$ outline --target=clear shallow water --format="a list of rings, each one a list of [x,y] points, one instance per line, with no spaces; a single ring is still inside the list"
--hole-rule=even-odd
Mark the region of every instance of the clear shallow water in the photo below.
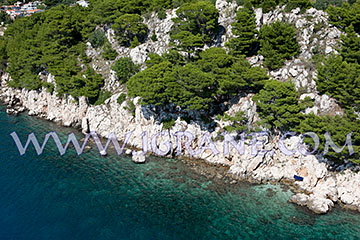
[[[360,215],[355,213],[337,208],[330,214],[322,216],[315,216],[287,202],[291,195],[290,191],[282,190],[280,186],[239,184],[229,185],[210,174],[205,176],[200,175],[187,165],[176,160],[153,158],[148,164],[136,165],[128,158],[112,154],[105,158],[99,156],[98,152],[91,151],[78,157],[73,150],[60,157],[52,144],[48,145],[43,155],[37,156],[32,146],[24,156],[20,156],[9,134],[15,130],[24,142],[29,133],[34,132],[39,137],[50,131],[57,131],[64,139],[73,129],[59,127],[54,124],[24,115],[17,117],[7,116],[1,107],[0,115],[0,239],[143,239],[323,239],[360,239]]]

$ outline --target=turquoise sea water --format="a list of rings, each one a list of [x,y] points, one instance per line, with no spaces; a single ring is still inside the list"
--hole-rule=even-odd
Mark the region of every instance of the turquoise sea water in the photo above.
[[[135,165],[128,157],[121,157],[111,154],[107,157],[101,157],[94,149],[78,157],[74,151],[70,151],[61,157],[51,144],[46,147],[44,154],[37,156],[32,146],[24,156],[20,156],[9,134],[15,130],[24,142],[28,134],[33,132],[39,137],[43,137],[47,132],[56,131],[64,138],[74,129],[60,127],[55,124],[24,115],[18,117],[7,116],[1,107],[0,115],[0,240],[15,239],[162,239],[341,239],[360,239],[360,214],[336,208],[332,213],[316,217],[305,210],[287,202],[292,193],[278,185],[250,185],[246,183],[231,185],[219,178],[215,168],[209,172],[216,174],[200,174],[192,167],[177,160],[153,158],[145,165]]]

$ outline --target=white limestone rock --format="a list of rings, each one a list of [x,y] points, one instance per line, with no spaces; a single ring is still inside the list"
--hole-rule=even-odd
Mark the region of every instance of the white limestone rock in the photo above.
[[[289,200],[289,202],[291,202],[301,206],[306,206],[307,204],[307,200],[308,202],[309,197],[308,195],[301,193],[300,193],[293,195]]]
[[[132,161],[139,164],[140,163],[144,163],[146,162],[146,158],[145,155],[142,154],[142,152],[133,152]]]
[[[334,203],[329,199],[323,198],[323,197],[312,194],[311,194],[307,202],[307,207],[312,211],[318,214],[324,214],[331,210],[334,205]]]

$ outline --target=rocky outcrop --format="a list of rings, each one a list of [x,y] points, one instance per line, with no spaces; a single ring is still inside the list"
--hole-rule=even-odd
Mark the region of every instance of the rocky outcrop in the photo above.
[[[327,160],[323,156],[303,155],[299,150],[300,137],[294,136],[283,141],[278,137],[272,138],[266,134],[255,135],[254,140],[245,140],[241,145],[241,138],[235,134],[229,135],[234,139],[220,140],[222,129],[231,123],[220,120],[214,120],[217,125],[212,132],[208,125],[194,122],[187,123],[177,116],[169,115],[165,109],[155,110],[153,106],[139,106],[139,98],[129,99],[120,104],[117,101],[118,96],[126,91],[118,82],[115,74],[111,69],[113,62],[103,60],[100,53],[88,44],[87,55],[92,58],[92,67],[105,77],[105,89],[115,94],[100,106],[89,106],[84,97],[76,101],[72,97],[60,98],[44,89],[38,91],[16,90],[6,86],[10,78],[7,73],[2,76],[0,97],[9,107],[8,113],[16,113],[20,111],[28,110],[30,115],[34,115],[69,126],[78,127],[84,132],[96,131],[102,138],[114,133],[118,139],[123,141],[128,133],[132,134],[127,144],[142,150],[145,144],[149,150],[163,156],[174,157],[181,152],[181,156],[203,159],[210,163],[229,166],[229,174],[237,178],[257,182],[283,182],[291,185],[298,193],[292,197],[290,201],[306,207],[317,213],[327,213],[337,202],[360,211],[360,174],[350,170],[348,164],[336,168],[342,172],[329,171]],[[316,72],[310,61],[315,50],[328,54],[335,51],[336,42],[341,32],[328,24],[326,13],[312,8],[304,14],[299,14],[299,8],[285,14],[282,8],[278,8],[274,11],[264,14],[261,9],[255,9],[257,27],[279,20],[294,24],[299,31],[298,37],[301,47],[301,54],[296,58],[286,62],[284,67],[276,71],[268,72],[271,77],[283,81],[292,80],[302,94],[301,99],[308,97],[314,100],[315,106],[305,110],[305,114],[312,112],[316,114],[343,114],[342,110],[330,96],[320,95],[316,92]],[[157,41],[149,40],[134,49],[119,47],[111,28],[106,29],[106,35],[115,50],[119,53],[119,57],[130,56],[135,63],[144,64],[150,51],[161,54],[169,49],[169,33],[176,10],[167,11],[167,18],[160,21],[155,13],[145,20],[151,34],[157,34]],[[216,46],[222,46],[232,36],[231,25],[235,18],[235,13],[238,8],[237,4],[218,0],[215,5],[220,12],[219,24],[225,29],[217,38]],[[235,97],[228,105],[232,106],[225,112],[232,117],[239,111],[244,112],[250,125],[259,120],[256,110],[256,105],[252,100],[253,95]],[[133,154],[133,161],[143,163],[146,159],[144,154],[126,149],[126,154]],[[160,120],[176,116],[175,126],[166,130]],[[253,65],[261,67],[263,56],[255,56],[247,60]],[[192,133],[193,139],[187,144],[185,140],[192,135],[182,136],[178,132]],[[128,109],[128,101],[132,101],[136,107],[133,111]],[[304,181],[294,181],[294,175],[302,176]],[[44,81],[54,82],[54,78],[49,74]],[[314,49],[317,45],[321,49]]]
[[[0,92],[1,100],[8,105],[14,114],[28,109],[28,115],[35,115],[51,121],[58,122],[64,126],[80,127],[87,110],[88,105],[85,97],[81,97],[77,103],[72,97],[62,98],[57,97],[55,91],[52,95],[44,89],[40,91],[28,91],[24,89],[18,90],[7,87],[7,83],[10,79],[9,74],[4,74],[1,78],[1,88]]]
[[[141,152],[140,152],[136,154],[133,154],[132,158],[133,162],[140,164],[138,163],[144,163],[146,162],[146,158],[145,155],[141,154]]]
[[[59,122],[65,126],[81,127],[84,132],[95,131],[101,136],[105,137],[114,132],[119,140],[124,140],[126,134],[132,132],[129,144],[141,150],[144,146],[143,140],[147,133],[147,145],[150,151],[154,152],[154,148],[160,149],[165,156],[170,157],[178,153],[178,139],[177,132],[187,131],[195,137],[188,146],[183,139],[181,156],[203,159],[214,164],[219,164],[230,167],[229,173],[237,178],[249,180],[255,182],[285,182],[306,195],[296,195],[291,201],[307,207],[317,213],[324,213],[330,210],[335,203],[341,203],[353,209],[360,210],[360,192],[357,188],[360,183],[360,174],[349,170],[336,173],[328,170],[326,160],[320,156],[303,155],[297,150],[300,138],[295,136],[285,140],[283,144],[288,151],[294,151],[290,155],[282,150],[279,137],[272,139],[265,134],[256,137],[257,141],[253,142],[246,140],[244,144],[244,152],[239,151],[229,143],[229,153],[224,155],[225,145],[224,141],[216,140],[221,128],[219,127],[212,132],[208,132],[195,122],[190,123],[177,119],[174,126],[169,130],[163,128],[163,124],[159,122],[150,106],[140,106],[137,98],[131,100],[136,106],[134,113],[126,109],[127,100],[121,104],[117,103],[117,98],[120,93],[114,95],[102,105],[89,107],[83,97],[77,102],[70,98],[61,99],[45,91],[36,91],[16,90],[6,87],[7,76],[4,75],[0,94],[3,101],[11,106],[16,105],[30,111],[29,114],[39,116],[49,120]],[[238,99],[227,112],[231,116],[241,109],[253,121],[257,119],[256,106],[250,95]],[[205,149],[194,156],[190,154],[200,149],[200,144],[205,135],[205,146],[213,145],[213,149],[219,150],[217,155],[211,148]],[[134,162],[144,162],[142,154],[134,154]],[[293,175],[298,175],[304,178],[303,182],[294,181]],[[219,124],[224,125],[228,124],[217,120]],[[129,155],[132,151],[126,151]],[[169,148],[167,142],[171,143]]]

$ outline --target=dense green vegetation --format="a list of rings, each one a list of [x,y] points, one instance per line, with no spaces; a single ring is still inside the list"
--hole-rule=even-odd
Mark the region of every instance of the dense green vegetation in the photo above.
[[[232,32],[236,37],[229,40],[225,45],[230,48],[230,53],[237,56],[242,55],[250,56],[255,55],[258,48],[258,41],[256,35],[258,33],[256,29],[255,14],[251,6],[246,6],[242,8],[237,12],[235,20],[236,20],[232,25]]]
[[[341,153],[337,153],[330,148],[328,153],[324,156],[329,159],[338,163],[342,163],[346,160],[348,160],[359,165],[360,161],[360,154],[359,156],[360,148],[360,130],[359,132],[360,121],[354,118],[347,116],[342,117],[338,116],[317,116],[313,114],[310,114],[305,117],[295,129],[296,130],[301,133],[311,132],[315,132],[320,139],[320,143],[319,147],[315,153],[323,153],[325,148],[325,138],[324,134],[327,133],[331,136],[331,138],[337,146],[341,147],[345,145],[346,140],[346,136],[351,133],[352,144],[354,148],[354,154],[350,155],[347,146]],[[310,146],[314,146],[313,140],[309,137],[306,137],[304,142]]]
[[[353,25],[355,32],[360,33],[360,1],[358,0],[351,6],[348,2],[343,2],[342,6],[341,7],[337,7],[330,5],[329,6],[327,10],[327,11],[329,15],[330,23],[344,30],[351,25]]]
[[[137,14],[141,15],[153,11],[160,11],[164,9],[174,8],[180,6],[184,3],[191,2],[196,2],[193,0],[130,0],[126,1],[122,0],[90,0],[91,6],[93,10],[91,16],[96,22],[101,24],[106,23],[112,23],[119,17],[125,14]]]
[[[248,132],[249,128],[248,123],[248,119],[243,111],[237,111],[234,116],[230,116],[225,113],[223,116],[219,115],[217,115],[216,119],[218,120],[229,121],[232,123],[231,124],[224,127],[224,130],[228,132],[236,132],[240,133],[244,132]]]
[[[311,106],[311,102],[307,99],[304,101],[297,100],[299,96],[292,83],[288,82],[283,83],[273,80],[267,82],[264,87],[253,99],[257,104],[257,111],[262,120],[259,124],[276,133],[284,133],[288,131],[293,131],[297,133],[304,134],[308,132],[316,133],[320,139],[320,144],[314,153],[323,153],[325,149],[325,133],[329,134],[336,145],[340,147],[344,146],[347,134],[352,133],[352,143],[356,154],[350,155],[346,147],[344,151],[337,153],[330,148],[325,157],[336,162],[341,163],[345,160],[349,160],[355,163],[360,163],[359,159],[360,133],[359,129],[360,123],[353,114],[347,114],[343,117],[337,116],[317,116],[313,114],[304,115],[303,110],[307,107]],[[307,136],[304,142],[310,146],[310,152],[314,144],[312,138]],[[238,128],[246,129],[242,123]],[[246,119],[236,118],[243,121]]]
[[[118,55],[118,54],[112,47],[108,40],[106,39],[104,44],[103,49],[102,55],[105,60],[115,60],[115,59]]]
[[[126,94],[122,93],[121,93],[117,99],[117,103],[120,104],[122,104],[126,99],[127,98]]]
[[[356,63],[352,63],[344,61],[343,57],[339,56],[331,56],[325,60],[324,65],[318,65],[317,89],[323,94],[327,94],[333,97],[338,100],[340,105],[345,108],[353,108],[358,111],[360,106],[359,104],[360,96],[360,65]]]
[[[102,31],[100,30],[96,30],[90,34],[89,39],[90,44],[91,42],[92,47],[97,48],[103,46],[105,41],[105,33]]]
[[[264,10],[262,11],[266,13],[268,12],[275,9],[276,7],[277,6],[282,4],[286,1],[284,0],[251,0],[251,4],[252,3],[254,7],[258,8],[262,8]]]
[[[303,13],[308,9],[312,7],[313,7],[313,2],[310,0],[288,0],[287,5],[286,3],[285,10],[286,12],[290,12],[292,10],[296,8],[300,8],[301,12],[302,13]]]
[[[140,15],[136,14],[125,14],[120,17],[116,19],[114,24],[112,26],[113,29],[121,46],[130,47],[135,47],[141,43],[145,42],[146,38],[148,34],[148,30],[147,26],[143,23],[143,19]]]
[[[286,59],[290,59],[295,56],[299,53],[299,45],[296,39],[296,32],[294,28],[288,24],[277,21],[272,24],[263,26],[260,30],[259,36],[260,42],[261,47],[260,52],[265,58],[264,65],[271,69],[276,69],[281,67]]]
[[[218,30],[218,20],[219,14],[213,3],[209,1],[198,1],[200,2],[188,3],[184,4],[176,11],[177,15],[177,18],[173,19],[174,24],[171,31],[170,35],[173,42],[175,46],[177,46],[179,50],[185,51],[190,54],[196,51],[197,48],[203,47],[205,43],[211,43],[214,39],[215,35]]]
[[[119,58],[115,63],[112,69],[115,71],[120,83],[124,84],[125,83],[129,80],[128,79],[139,71],[139,66],[133,63],[130,57],[121,57],[123,58]]]
[[[5,34],[4,39],[6,46],[4,56],[7,60],[8,64],[8,70],[13,78],[11,86],[19,88],[36,89],[40,88],[42,84],[37,74],[44,72],[49,72],[55,75],[57,92],[61,95],[67,93],[68,95],[73,84],[72,80],[74,76],[78,75],[81,70],[79,62],[84,56],[84,40],[88,38],[90,32],[94,29],[94,25],[89,22],[87,16],[88,13],[86,9],[79,7],[69,7],[62,5],[49,10],[29,17],[19,19],[9,26]],[[75,94],[74,90],[71,94]]]
[[[212,48],[200,53],[198,60],[185,65],[175,64],[164,58],[157,56],[156,60],[150,60],[151,66],[130,78],[127,84],[130,96],[141,96],[145,104],[163,105],[173,103],[186,109],[208,111],[211,104],[219,103],[240,92],[257,92],[268,78],[266,71],[258,67],[252,68],[248,62],[241,58],[237,58],[227,54],[224,49],[216,48]]]
[[[11,19],[9,15],[4,12],[0,12],[0,23],[8,24],[11,23]]]
[[[257,111],[259,115],[262,120],[262,124],[268,129],[278,132],[285,132],[293,128],[299,124],[300,120],[301,111],[302,109],[299,104],[298,99],[298,94],[293,83],[289,82],[282,83],[276,80],[272,80],[267,82],[262,90],[255,96],[253,100],[257,103]]]
[[[321,10],[325,10],[327,9],[329,5],[337,6],[337,7],[342,5],[343,0],[318,0],[314,3],[314,7],[317,9]]]
[[[340,53],[344,60],[348,62],[360,64],[360,36],[359,38],[354,30],[353,24],[345,29],[346,35],[342,35],[341,38],[341,48]]]
[[[95,105],[99,105],[104,104],[106,100],[112,96],[111,92],[109,91],[103,90],[101,91],[100,91],[97,97],[97,99],[95,103],[93,104]]]
[[[328,7],[329,15],[335,24],[342,28],[346,34],[341,36],[340,44],[341,44],[340,54],[330,56],[324,60],[323,64],[319,64],[318,69],[317,87],[320,93],[325,93],[337,99],[340,105],[350,111],[359,111],[359,103],[360,91],[359,93],[360,80],[359,76],[360,72],[360,37],[358,37],[354,26],[360,26],[360,1],[358,1],[351,6],[347,3],[344,3],[342,7]],[[335,18],[335,13],[340,14]],[[355,14],[354,16],[347,14]]]

